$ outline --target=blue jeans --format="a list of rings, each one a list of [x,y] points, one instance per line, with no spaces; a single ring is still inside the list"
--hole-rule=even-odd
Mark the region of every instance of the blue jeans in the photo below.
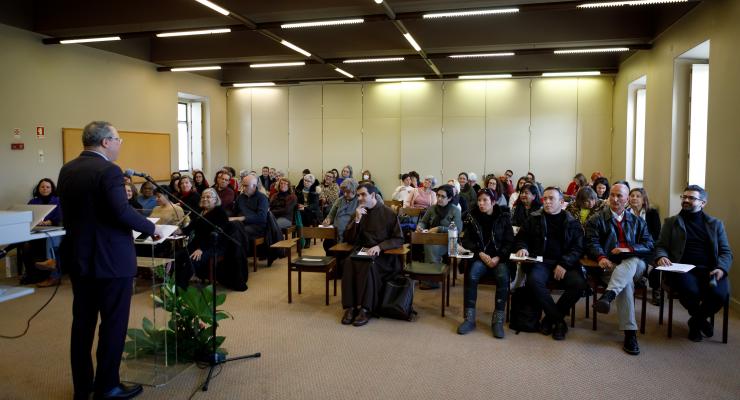
[[[510,278],[509,270],[506,263],[500,263],[494,268],[489,268],[480,260],[475,260],[465,273],[464,286],[464,308],[475,308],[477,299],[477,286],[482,278],[486,278],[495,279],[496,283],[495,304],[495,310],[504,312],[509,290]]]

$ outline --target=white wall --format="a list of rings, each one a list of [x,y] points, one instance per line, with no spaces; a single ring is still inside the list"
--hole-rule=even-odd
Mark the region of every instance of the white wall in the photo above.
[[[737,153],[740,148],[737,99],[740,92],[740,78],[737,72],[740,56],[737,50],[740,36],[740,2],[733,0],[718,0],[702,3],[662,34],[656,41],[652,50],[639,52],[621,64],[614,91],[614,139],[612,146],[614,171],[617,176],[623,175],[625,170],[627,88],[629,83],[643,75],[647,77],[645,166],[644,185],[650,195],[650,199],[660,207],[662,218],[676,213],[679,207],[677,198],[686,182],[686,137],[675,137],[676,119],[674,113],[674,61],[681,54],[707,40],[711,40],[710,58],[706,185],[710,200],[704,210],[724,221],[731,247],[737,252],[740,247],[740,219],[735,215],[740,207],[738,193],[740,179]],[[740,287],[740,274],[733,270],[730,274],[732,287]]]
[[[325,170],[351,164],[357,176],[364,169],[369,169],[383,192],[389,193],[396,187],[399,173],[415,169],[422,175],[433,175],[440,181],[455,178],[460,171],[476,172],[479,176],[491,172],[502,173],[506,169],[512,169],[517,177],[532,170],[541,182],[565,187],[577,171],[589,174],[595,170],[611,174],[612,77],[572,79],[517,79],[482,81],[446,81],[350,84],[333,84],[230,90],[228,94],[230,162],[237,169],[245,168],[258,169],[264,164],[287,170],[294,181],[306,167],[319,177]]]
[[[171,133],[171,160],[173,169],[177,168],[177,111],[178,91],[206,97],[204,164],[207,174],[226,163],[226,92],[217,81],[188,73],[180,74],[156,72],[156,65],[79,45],[43,45],[39,35],[0,24],[0,47],[4,56],[0,68],[0,86],[3,95],[0,110],[0,178],[3,189],[0,193],[0,204],[27,202],[33,186],[42,177],[57,178],[62,162],[62,128],[81,128],[92,120],[107,120],[121,130]],[[25,145],[24,151],[10,151],[14,128],[20,128],[23,132],[21,140]],[[46,139],[40,140],[35,139],[35,128],[38,124],[45,127]],[[39,162],[38,151],[43,151],[45,155],[43,163]]]

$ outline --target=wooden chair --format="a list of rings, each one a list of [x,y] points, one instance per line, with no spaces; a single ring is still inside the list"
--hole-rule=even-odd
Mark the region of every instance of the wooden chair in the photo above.
[[[668,294],[668,321],[667,336],[672,339],[673,307],[673,300],[678,297],[678,292],[669,285],[668,282],[661,277],[661,302],[659,308],[659,325],[663,324],[664,307],[665,299],[664,294]],[[729,295],[725,299],[723,305],[722,343],[727,344],[728,340],[729,310]],[[714,315],[711,315],[710,320],[713,327],[715,320]]]
[[[415,222],[417,225],[419,221],[426,211],[426,209],[418,208],[402,207],[399,212],[399,216],[407,216],[413,219],[415,218]]]
[[[301,294],[302,290],[302,272],[319,272],[325,274],[325,304],[329,306],[329,285],[330,275],[336,268],[336,257],[310,256],[300,256],[294,261],[291,256],[291,249],[296,246],[298,239],[288,239],[274,244],[270,247],[274,248],[287,250],[288,264],[288,302],[292,304],[292,271],[298,272],[298,293]],[[303,227],[301,231],[301,237],[307,238],[332,239],[336,240],[337,236],[337,230],[331,228]],[[336,274],[334,274],[334,296],[337,296],[337,283]]]
[[[265,238],[264,236],[254,237],[252,248],[253,257],[253,272],[257,272],[257,260],[258,262],[257,250],[258,246],[263,245],[265,242]]]
[[[403,207],[403,202],[398,200],[385,200],[384,202],[386,206],[390,207],[392,210],[398,214],[399,212]]]
[[[597,301],[597,294],[604,292],[606,287],[596,272],[601,272],[601,268],[597,262],[585,257],[580,259],[580,263],[586,268],[588,277],[588,283],[591,289],[594,303]],[[645,333],[646,320],[647,292],[647,286],[645,285],[639,286],[635,284],[635,297],[637,297],[640,293],[642,302],[641,306],[640,329],[641,334]],[[599,313],[593,312],[592,330],[597,330],[597,314]],[[589,298],[586,296],[586,318],[589,318]]]
[[[445,317],[445,303],[449,307],[449,295],[450,273],[449,265],[442,263],[428,263],[414,262],[410,261],[406,265],[403,272],[413,279],[427,281],[440,282],[442,287],[441,298],[441,316]],[[447,246],[448,238],[446,233],[432,233],[412,232],[411,237],[411,244],[428,245],[436,245]]]

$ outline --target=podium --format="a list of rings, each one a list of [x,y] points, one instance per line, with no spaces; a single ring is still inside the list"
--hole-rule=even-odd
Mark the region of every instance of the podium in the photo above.
[[[178,301],[173,290],[175,278],[173,274],[175,253],[177,245],[177,240],[168,240],[162,244],[138,244],[137,249],[138,253],[146,252],[152,256],[137,256],[138,278],[134,280],[134,289],[126,341],[120,373],[121,380],[153,386],[162,386],[194,364],[190,362],[183,362],[178,358],[177,337],[174,315],[168,309],[172,310]]]

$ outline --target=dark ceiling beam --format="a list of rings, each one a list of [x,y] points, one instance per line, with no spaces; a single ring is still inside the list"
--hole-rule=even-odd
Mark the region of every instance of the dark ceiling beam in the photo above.
[[[532,71],[531,70],[523,71],[518,71],[508,72],[514,78],[541,78],[544,72],[578,72],[586,70],[572,69],[566,69],[562,70]],[[303,83],[322,82],[353,82],[353,80],[346,79],[332,79],[319,78],[315,79],[283,80],[274,80],[275,85],[294,85]],[[425,80],[450,80],[457,79],[463,74],[444,74],[439,76],[435,75],[424,75]],[[616,75],[619,69],[613,68],[600,68],[598,69],[590,69],[587,71],[598,70],[602,76],[607,75]],[[376,78],[370,77],[362,77],[354,80],[354,82],[375,82]],[[221,87],[233,87],[236,82],[222,82]],[[474,75],[485,75],[485,73],[477,73]],[[474,74],[465,74],[469,76]],[[420,75],[414,75],[415,77]],[[398,77],[399,79],[404,77]]]

